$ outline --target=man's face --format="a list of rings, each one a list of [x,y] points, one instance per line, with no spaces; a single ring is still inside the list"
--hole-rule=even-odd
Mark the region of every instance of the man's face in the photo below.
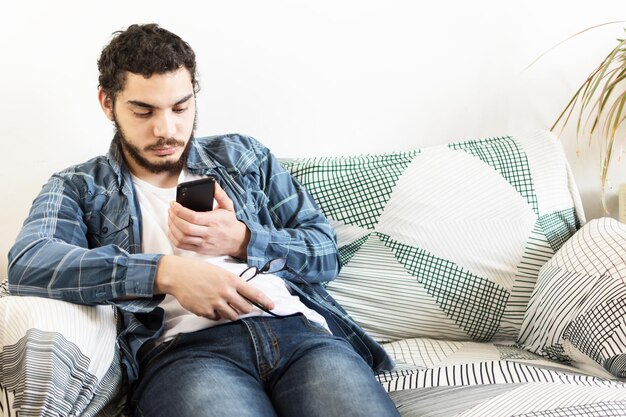
[[[177,175],[183,167],[195,126],[195,97],[189,71],[183,68],[173,72],[153,75],[147,79],[138,74],[127,73],[125,88],[117,94],[110,116],[115,123],[120,139],[123,153],[131,171],[138,176],[144,173],[158,174],[166,172]]]

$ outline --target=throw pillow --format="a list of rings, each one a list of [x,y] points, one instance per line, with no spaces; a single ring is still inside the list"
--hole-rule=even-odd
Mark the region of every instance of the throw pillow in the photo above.
[[[580,226],[582,212],[578,195],[562,149],[556,138],[547,131],[528,137],[502,137],[473,140],[410,151],[372,155],[309,158],[283,161],[284,166],[307,187],[337,231],[339,250],[343,266],[339,276],[328,284],[329,291],[372,336],[382,341],[421,337],[486,341],[494,338],[513,340],[517,338],[525,310],[540,268]]]
[[[564,244],[554,257],[542,267],[524,319],[518,343],[530,351],[554,359],[576,362],[580,364],[600,366],[618,378],[626,378],[626,226],[611,218],[603,218],[590,221],[577,234]]]
[[[84,306],[45,298],[8,296],[6,281],[0,285],[0,315],[3,319],[3,324],[0,328],[0,415],[15,416],[27,415],[100,416],[118,416],[123,405],[122,372],[118,349],[115,341],[117,333],[115,315],[111,306]]]

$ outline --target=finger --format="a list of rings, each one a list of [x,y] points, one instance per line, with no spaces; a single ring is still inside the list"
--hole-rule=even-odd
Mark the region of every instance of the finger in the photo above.
[[[225,304],[215,308],[215,313],[220,317],[229,320],[234,321],[239,319],[240,313],[237,309],[233,308],[234,307],[227,303]]]
[[[205,224],[201,224],[190,222],[176,215],[175,211],[170,210],[168,216],[168,225],[170,229],[177,238],[181,240],[188,236],[193,236],[203,238],[208,234],[207,226]]]
[[[168,237],[174,246],[181,248],[184,244],[201,244],[203,238],[191,236],[186,235],[176,224],[176,220],[172,218],[168,218]]]
[[[177,248],[187,250],[197,251],[199,248],[207,246],[206,243],[202,238],[185,236],[179,239],[170,232],[168,232],[168,237],[171,243]]]
[[[234,205],[232,201],[225,191],[221,187],[216,181],[215,186],[215,190],[214,197],[217,203],[219,208],[229,211],[234,212]]]
[[[235,310],[239,312],[239,314],[245,314],[250,313],[253,309],[253,304],[247,299],[239,294],[238,294],[229,301],[229,305]]]
[[[240,313],[230,305],[226,300],[222,299],[213,303],[207,302],[203,302],[199,305],[197,309],[193,309],[193,312],[198,316],[207,318],[213,320],[227,319],[228,320],[238,320]]]
[[[209,303],[202,302],[201,304],[197,305],[183,305],[183,307],[197,316],[202,317],[213,320],[220,320],[221,316],[217,308]]]
[[[213,312],[209,314],[207,314],[201,317],[204,317],[211,320],[217,321],[221,320],[221,316],[217,310],[213,310]]]
[[[175,244],[181,243],[180,242],[184,235],[180,229],[179,229],[174,221],[171,216],[168,216],[168,236],[169,240]]]
[[[268,310],[272,310],[274,307],[274,302],[260,290],[254,286],[243,281],[242,284],[237,290],[240,295],[246,299],[246,302],[256,303]]]
[[[231,304],[231,307],[239,313],[239,315],[246,314],[250,313],[253,309],[253,304],[251,303],[243,297],[240,297],[242,301],[235,304],[235,305]]]
[[[183,220],[188,224],[201,225],[208,225],[207,213],[208,215],[211,212],[196,212],[187,208],[176,202],[172,201],[168,210],[168,214],[173,218],[177,218]]]

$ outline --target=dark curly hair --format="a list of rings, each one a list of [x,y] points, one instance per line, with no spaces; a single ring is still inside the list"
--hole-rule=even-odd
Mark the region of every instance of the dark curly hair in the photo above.
[[[114,32],[112,41],[103,49],[98,61],[99,77],[99,86],[114,102],[117,94],[123,90],[126,79],[126,72],[140,74],[147,78],[155,74],[161,74],[174,71],[184,66],[191,75],[194,92],[199,92],[199,84],[197,79],[195,54],[190,45],[175,34],[160,27],[156,24],[133,24],[123,31]]]

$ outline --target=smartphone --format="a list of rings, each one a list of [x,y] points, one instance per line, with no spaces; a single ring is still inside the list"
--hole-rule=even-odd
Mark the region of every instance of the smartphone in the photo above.
[[[208,177],[192,181],[180,183],[177,187],[176,197],[176,201],[185,207],[191,210],[201,212],[211,211],[213,207],[214,194],[215,190],[215,178],[212,177]]]

